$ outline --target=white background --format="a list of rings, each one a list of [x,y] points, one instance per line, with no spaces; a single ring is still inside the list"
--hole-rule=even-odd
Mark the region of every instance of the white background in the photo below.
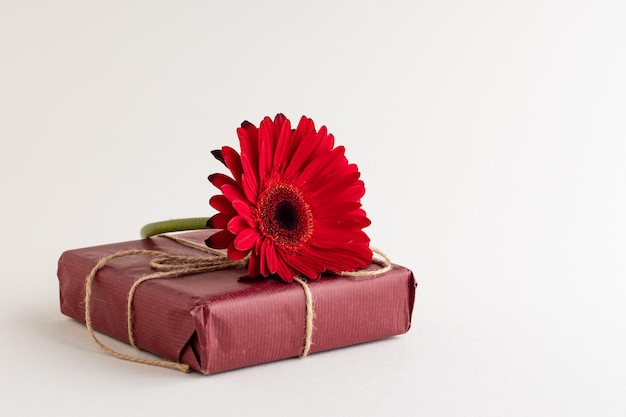
[[[245,415],[300,416],[626,416],[626,270],[623,259],[626,252],[626,7],[622,1],[285,1],[0,1],[0,167],[2,223],[0,313],[0,414],[8,416]],[[419,282],[412,330],[406,335],[379,342],[206,377],[117,361],[98,350],[81,325],[59,314],[56,262],[62,250],[136,238],[144,222],[214,213],[207,203],[214,191],[205,177],[221,168],[208,152],[223,145],[238,146],[235,129],[244,118],[254,123],[279,111],[296,121],[302,113],[327,126],[362,172],[368,190],[363,204],[374,224],[367,230],[374,244],[390,253],[394,261],[414,269]]]

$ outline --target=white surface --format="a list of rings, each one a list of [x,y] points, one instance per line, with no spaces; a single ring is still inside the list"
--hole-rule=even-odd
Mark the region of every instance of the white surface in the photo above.
[[[626,176],[626,8],[622,1],[440,1],[102,2],[80,1],[0,1],[0,159],[3,289],[0,293],[1,416],[237,415],[370,416],[389,415],[452,416],[622,416],[626,414],[625,324]],[[295,120],[303,113],[329,128],[361,169],[368,189],[364,204],[374,224],[368,230],[374,243],[414,270],[419,281],[413,328],[407,335],[381,342],[205,377],[132,364],[110,358],[91,343],[83,327],[59,314],[55,263],[62,250],[135,238],[144,222],[212,213],[206,201],[214,191],[205,177],[220,168],[208,152],[224,144],[236,145],[235,129],[244,118],[254,122],[280,111]]]

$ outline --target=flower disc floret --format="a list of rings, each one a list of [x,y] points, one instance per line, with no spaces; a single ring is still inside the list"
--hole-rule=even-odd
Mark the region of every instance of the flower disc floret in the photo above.
[[[269,187],[260,195],[257,213],[257,220],[261,233],[278,247],[288,250],[301,250],[313,234],[313,217],[310,205],[306,201],[299,189],[293,185],[284,183],[279,183]]]

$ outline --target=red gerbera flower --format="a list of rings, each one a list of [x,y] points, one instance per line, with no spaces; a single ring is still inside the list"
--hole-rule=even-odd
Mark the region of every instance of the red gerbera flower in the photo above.
[[[212,154],[227,166],[233,177],[222,174],[212,174],[208,179],[223,193],[210,198],[210,205],[219,211],[208,223],[209,227],[223,229],[205,240],[209,247],[227,250],[228,257],[234,260],[241,259],[250,254],[248,276],[277,274],[287,282],[300,274],[312,279],[318,279],[321,273],[328,270],[336,273],[364,268],[371,262],[372,253],[369,247],[369,239],[362,229],[371,223],[361,208],[360,200],[365,191],[357,166],[347,162],[343,146],[334,147],[334,138],[323,125],[317,132],[312,120],[303,116],[295,130],[291,128],[291,123],[284,115],[278,114],[273,120],[266,116],[258,128],[245,120],[237,130],[242,154],[226,146]]]

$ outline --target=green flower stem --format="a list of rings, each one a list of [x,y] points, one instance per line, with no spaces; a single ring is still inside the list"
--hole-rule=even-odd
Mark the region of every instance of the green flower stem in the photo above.
[[[197,217],[195,218],[191,218],[175,219],[151,223],[147,224],[141,228],[140,234],[143,239],[153,236],[164,233],[182,231],[190,230],[207,229],[207,221],[211,218],[207,217]]]

